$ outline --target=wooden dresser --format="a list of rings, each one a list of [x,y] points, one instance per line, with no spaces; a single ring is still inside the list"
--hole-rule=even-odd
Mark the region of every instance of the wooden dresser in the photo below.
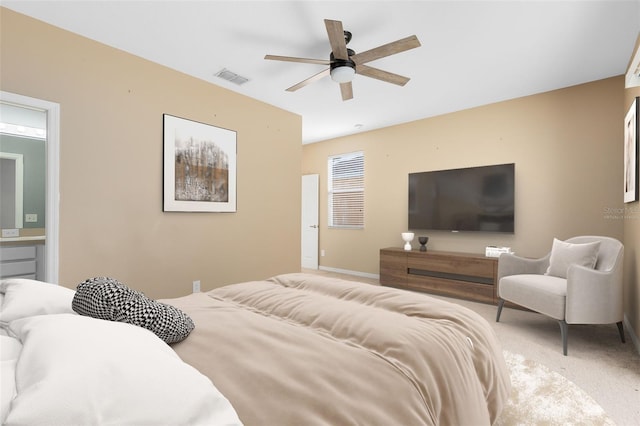
[[[497,303],[497,272],[498,258],[488,257],[481,254],[449,252],[428,250],[420,251],[416,249],[409,251],[399,248],[385,248],[380,250],[380,281],[382,285],[413,290],[421,291],[493,304]]]

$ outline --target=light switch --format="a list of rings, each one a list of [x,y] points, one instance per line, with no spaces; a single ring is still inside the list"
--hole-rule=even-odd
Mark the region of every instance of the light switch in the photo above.
[[[37,222],[37,214],[26,214],[25,217],[25,222],[32,223]]]

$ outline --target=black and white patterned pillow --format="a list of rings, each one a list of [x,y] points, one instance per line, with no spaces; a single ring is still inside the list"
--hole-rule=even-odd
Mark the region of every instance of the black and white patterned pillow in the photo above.
[[[176,307],[158,302],[148,298],[142,293],[132,289],[115,279],[106,277],[97,277],[86,280],[78,285],[72,303],[73,310],[81,315],[112,321],[124,322],[145,328],[151,331],[167,343],[173,343],[178,342],[186,338],[195,326],[191,318],[185,313]]]

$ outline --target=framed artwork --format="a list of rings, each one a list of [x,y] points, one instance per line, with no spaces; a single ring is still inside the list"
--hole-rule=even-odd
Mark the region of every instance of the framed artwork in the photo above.
[[[236,181],[237,141],[236,132],[206,124],[169,115],[163,114],[164,165],[163,172],[163,212],[236,212]]]
[[[625,118],[624,141],[624,203],[638,201],[638,125],[640,106],[640,98],[636,97],[627,113]]]

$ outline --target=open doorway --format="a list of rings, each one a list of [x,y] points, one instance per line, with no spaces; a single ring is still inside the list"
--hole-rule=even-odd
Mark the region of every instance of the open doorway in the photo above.
[[[7,166],[2,175],[12,172],[11,187],[2,188],[2,201],[10,200],[11,211],[2,211],[2,234],[0,240],[2,252],[3,276],[20,263],[13,259],[18,252],[21,257],[31,252],[24,247],[33,247],[34,263],[38,266],[33,274],[16,269],[11,275],[20,276],[27,276],[52,283],[58,283],[59,221],[59,104],[43,100],[2,91],[0,95],[0,146],[1,158],[8,160],[2,164]],[[17,167],[21,158],[29,161],[22,161],[22,167]]]

